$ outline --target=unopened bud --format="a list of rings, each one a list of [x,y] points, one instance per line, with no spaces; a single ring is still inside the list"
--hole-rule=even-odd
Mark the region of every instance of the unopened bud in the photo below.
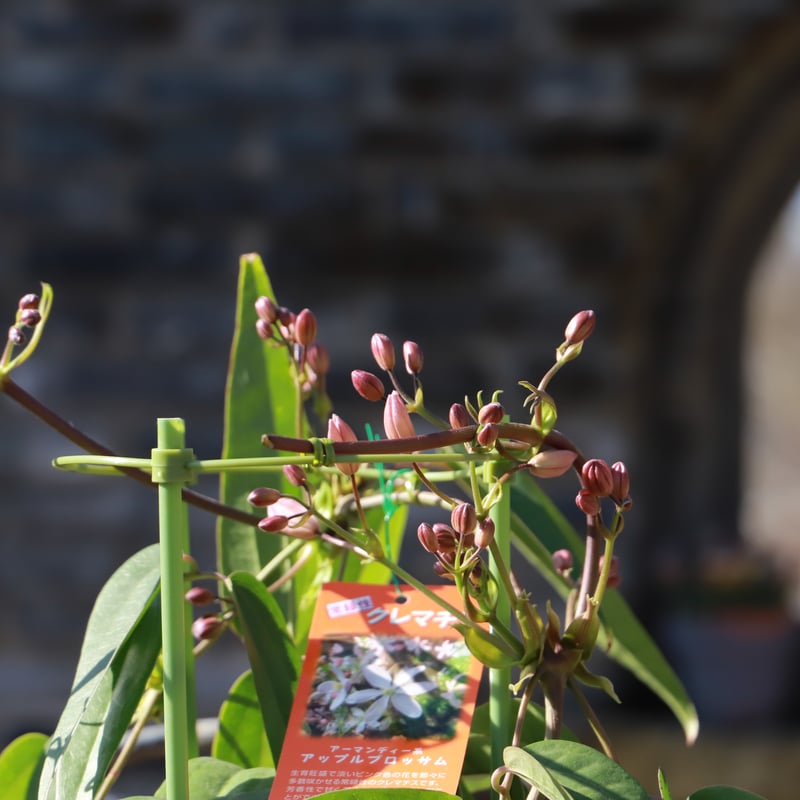
[[[221,633],[223,626],[221,621],[217,616],[211,615],[196,618],[191,625],[191,630],[193,637],[197,640],[213,640]]]
[[[571,468],[577,456],[575,452],[570,450],[543,450],[535,454],[528,462],[529,469],[533,475],[543,478],[552,478],[561,476]]]
[[[469,503],[461,503],[454,507],[451,513],[451,523],[453,528],[462,534],[469,534],[473,532],[477,524],[477,515],[474,506]]]
[[[416,436],[416,433],[408,411],[402,398],[397,391],[393,391],[386,399],[383,418],[385,432],[387,437],[391,439],[408,438]]]
[[[205,587],[193,586],[186,592],[185,597],[186,600],[194,605],[207,605],[213,602],[217,599],[215,594]]]
[[[278,318],[277,307],[271,298],[264,296],[260,296],[255,302],[255,309],[259,319],[264,321],[268,326],[277,321]]]
[[[259,318],[256,322],[256,331],[259,337],[266,341],[273,338],[273,327],[263,319]]]
[[[455,551],[459,538],[455,530],[450,526],[444,523],[436,523],[431,527],[437,540],[437,552],[446,553],[451,553]]]
[[[438,548],[438,541],[432,527],[429,523],[423,522],[418,526],[417,533],[418,538],[423,548],[427,551],[433,553],[437,552]]]
[[[581,489],[575,499],[576,504],[581,511],[588,515],[593,516],[600,513],[600,502],[598,497],[586,489]]]
[[[613,478],[611,470],[607,463],[601,459],[590,459],[584,463],[581,472],[584,488],[593,494],[599,497],[603,497],[607,496],[612,492],[613,486]]]
[[[594,329],[596,321],[595,312],[591,310],[583,310],[574,315],[568,324],[565,330],[565,340],[568,345],[577,344],[587,339]]]
[[[280,499],[281,495],[280,490],[270,487],[259,487],[254,489],[247,495],[247,502],[256,507],[266,507],[274,504]]]
[[[294,330],[296,341],[300,344],[307,347],[311,345],[316,337],[317,331],[317,321],[313,312],[309,308],[305,308],[299,312],[295,320]]]
[[[451,580],[455,580],[452,570],[448,568],[449,567],[440,561],[438,559],[433,566],[433,570],[436,575],[440,577],[447,578]]]
[[[18,326],[14,325],[9,328],[8,335],[8,340],[13,344],[17,346],[24,344],[26,340],[25,334]]]
[[[330,356],[326,347],[318,343],[314,343],[306,350],[306,361],[314,372],[318,375],[324,375],[328,373],[330,369]]]
[[[476,435],[476,442],[482,447],[492,447],[497,440],[499,433],[497,425],[494,423],[488,423],[479,429]]]
[[[283,326],[288,329],[295,323],[295,315],[291,310],[284,306],[276,307],[276,313],[277,321]]]
[[[382,400],[385,395],[385,388],[381,380],[375,374],[362,370],[353,370],[351,373],[351,380],[354,387],[358,394],[365,399],[374,402]]]
[[[297,464],[290,464],[288,465],[284,465],[282,469],[284,475],[289,482],[298,487],[303,487],[307,485],[307,476],[305,470]]]
[[[489,547],[494,539],[495,533],[495,523],[491,518],[487,517],[478,523],[474,541],[475,545],[480,548],[484,548]]]
[[[560,574],[567,574],[572,570],[573,564],[573,555],[571,551],[567,549],[559,549],[554,552],[551,557],[553,566]]]
[[[38,309],[40,301],[40,297],[34,293],[29,293],[24,295],[19,299],[18,306],[19,310],[30,309]]]
[[[423,363],[423,354],[419,345],[412,341],[405,341],[403,345],[403,354],[406,371],[411,375],[415,375],[422,371]]]
[[[318,519],[310,513],[306,507],[295,498],[286,496],[282,496],[270,509],[273,515],[286,518],[288,524],[279,530],[284,534],[294,538],[308,540],[318,537],[320,533],[320,527]],[[264,525],[258,524],[262,529],[270,532],[265,520],[261,520]]]
[[[493,423],[500,423],[502,420],[505,412],[502,405],[498,402],[491,402],[482,406],[478,413],[478,422],[482,424]]]
[[[357,441],[357,436],[350,426],[336,414],[332,414],[328,423],[327,436],[334,442],[352,442]],[[336,463],[336,466],[343,474],[352,476],[357,472],[360,467],[360,463]]]
[[[468,412],[464,405],[458,403],[454,403],[449,410],[449,421],[451,428],[456,429],[469,426],[472,422]]]
[[[273,533],[282,531],[289,525],[289,518],[283,515],[277,514],[266,517],[258,522],[258,527],[263,531]]]
[[[27,327],[35,327],[41,320],[41,314],[37,309],[31,308],[26,308],[21,311],[19,315],[19,323]]]
[[[391,371],[395,365],[395,353],[394,346],[390,338],[386,335],[382,333],[375,333],[371,338],[371,351],[376,362],[380,368],[386,371]]]
[[[628,470],[623,462],[617,461],[611,465],[611,470],[613,482],[611,496],[617,504],[622,505],[629,496],[630,482]]]

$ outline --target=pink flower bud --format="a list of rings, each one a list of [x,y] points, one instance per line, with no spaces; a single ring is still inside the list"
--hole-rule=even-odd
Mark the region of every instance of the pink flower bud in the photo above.
[[[362,370],[353,370],[351,373],[351,380],[355,389],[360,396],[369,401],[376,402],[382,400],[385,395],[385,389],[381,380],[375,374]]]
[[[306,347],[310,346],[316,337],[317,331],[317,321],[313,312],[309,308],[305,308],[296,316],[294,329],[295,333],[295,338],[298,343]]]
[[[593,494],[599,497],[603,497],[607,496],[612,492],[613,486],[613,478],[611,470],[607,463],[601,459],[589,459],[583,466],[581,472],[584,488]]]
[[[476,435],[476,442],[482,447],[492,447],[497,440],[499,433],[497,425],[494,423],[488,423],[479,429]]]
[[[268,296],[260,296],[255,302],[254,306],[259,319],[262,320],[269,326],[277,321],[278,317],[276,304]]]
[[[191,630],[193,637],[197,640],[214,640],[222,631],[223,626],[221,621],[216,615],[205,615],[194,620],[191,626]]]
[[[336,414],[332,414],[329,420],[328,425],[327,436],[334,442],[350,442],[357,441],[356,434],[349,425]],[[358,470],[361,464],[355,463],[336,463],[336,466],[343,474],[353,476]]]
[[[422,371],[423,364],[423,356],[422,351],[418,344],[412,341],[405,341],[403,345],[403,354],[406,371],[411,375],[415,375]]]
[[[559,549],[552,554],[552,563],[555,569],[560,573],[565,574],[572,570],[573,564],[573,553],[567,549]]]
[[[592,516],[600,513],[600,502],[598,497],[586,489],[581,489],[576,497],[575,501],[578,508],[586,514]]]
[[[328,373],[330,369],[330,356],[326,347],[318,343],[314,343],[306,350],[306,361],[314,372],[318,375],[324,375]]]
[[[478,413],[478,422],[482,424],[493,423],[500,423],[502,420],[505,412],[502,405],[498,402],[491,402],[482,406]]]
[[[489,547],[494,539],[495,533],[495,526],[494,522],[491,518],[487,517],[478,523],[474,541],[475,545],[480,548]]]
[[[436,537],[437,543],[437,552],[446,553],[450,553],[454,552],[459,538],[455,530],[450,526],[443,523],[435,523],[432,527],[433,532]]]
[[[320,527],[318,519],[310,514],[304,505],[292,497],[282,496],[270,509],[271,513],[287,517],[288,525],[280,531],[290,537],[301,539],[313,539],[320,535]]]
[[[27,293],[19,299],[18,306],[19,310],[28,309],[38,309],[40,301],[40,297],[36,294],[32,293]]]
[[[271,533],[279,532],[285,529],[289,523],[289,519],[285,515],[275,514],[266,517],[258,522],[258,527],[263,531]]]
[[[613,482],[611,496],[617,504],[623,504],[628,497],[630,486],[630,481],[627,469],[623,462],[617,461],[611,465],[611,470]]]
[[[454,507],[451,513],[451,524],[454,529],[462,534],[469,534],[473,532],[477,524],[477,515],[474,506],[469,503],[461,503]]]
[[[387,437],[391,439],[407,438],[417,436],[408,411],[402,398],[397,391],[393,391],[386,399],[383,418],[385,432]]]
[[[544,450],[535,454],[528,462],[529,469],[533,475],[543,478],[552,478],[561,476],[571,468],[577,456],[575,452],[570,450]]]
[[[386,335],[382,333],[375,333],[371,338],[371,351],[376,362],[380,368],[386,371],[391,371],[395,365],[395,353],[394,346],[390,338]]]
[[[596,321],[595,312],[591,310],[583,310],[574,315],[568,324],[565,330],[565,339],[568,345],[577,344],[587,339],[594,329]]]
[[[277,320],[284,328],[288,329],[293,326],[295,319],[295,315],[289,308],[282,306],[276,308],[276,314]]]
[[[259,337],[266,341],[274,338],[272,326],[260,317],[256,322],[256,331]]]
[[[449,421],[451,428],[456,429],[469,426],[472,421],[464,405],[455,402],[451,407],[449,413]]]
[[[9,328],[8,335],[8,340],[13,344],[18,346],[24,344],[26,340],[25,334],[18,326],[14,325]]]
[[[438,541],[432,527],[429,523],[423,522],[418,526],[417,533],[418,538],[423,548],[427,551],[433,553],[437,552],[438,548]]]
[[[27,327],[35,327],[41,320],[41,314],[37,309],[29,308],[24,308],[19,314],[19,323]]]
[[[290,464],[288,465],[284,465],[282,469],[284,475],[290,483],[298,487],[303,487],[307,485],[307,476],[303,468],[295,464]]]
[[[216,595],[207,588],[197,586],[193,586],[186,592],[185,597],[187,601],[195,605],[207,605],[211,603],[216,599]]]
[[[247,502],[256,507],[266,507],[275,503],[280,499],[281,495],[280,491],[271,487],[260,487],[252,490],[248,495]]]

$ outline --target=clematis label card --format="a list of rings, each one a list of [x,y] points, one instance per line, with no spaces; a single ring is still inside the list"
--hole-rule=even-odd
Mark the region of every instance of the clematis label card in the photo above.
[[[467,650],[461,636],[451,625],[457,621],[451,613],[415,588],[342,583],[324,584],[313,616],[308,646],[271,795],[288,800],[301,800],[330,791],[355,787],[425,789],[455,794],[462,767],[482,666]],[[455,586],[431,586],[431,593],[458,608],[461,601]]]

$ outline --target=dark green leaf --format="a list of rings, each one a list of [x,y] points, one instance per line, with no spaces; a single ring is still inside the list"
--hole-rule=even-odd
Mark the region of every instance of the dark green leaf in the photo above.
[[[761,796],[735,787],[721,786],[709,786],[692,793],[686,800],[766,800]]]
[[[279,758],[300,671],[300,658],[287,630],[284,619],[275,599],[253,575],[245,572],[237,572],[230,576],[232,598],[236,605],[238,619],[247,650],[269,746],[275,760]]]
[[[561,785],[556,777],[534,756],[525,750],[517,747],[506,747],[504,751],[504,763],[515,775],[523,779],[526,783],[542,792],[550,800],[573,800],[573,796]]]
[[[3,788],[3,800],[32,800],[36,798],[40,772],[45,758],[45,749],[49,737],[40,733],[28,733],[20,736],[7,745],[0,755],[0,784]]]
[[[81,800],[91,798],[102,778],[139,702],[160,650],[161,633],[159,603],[154,601],[159,581],[159,553],[157,545],[151,545],[133,556],[115,572],[99,594],[89,620],[71,694],[47,748],[38,794],[39,800],[62,798]]]
[[[274,767],[274,762],[266,737],[263,720],[253,677],[252,670],[248,670],[233,685],[220,710],[218,729],[212,744],[211,755],[216,758],[248,768],[261,767]]]

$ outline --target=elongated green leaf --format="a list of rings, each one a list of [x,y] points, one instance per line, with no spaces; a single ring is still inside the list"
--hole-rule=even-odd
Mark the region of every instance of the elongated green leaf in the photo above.
[[[736,787],[720,786],[709,786],[701,789],[691,794],[686,800],[766,800],[764,797]]]
[[[288,633],[285,621],[276,600],[254,576],[246,572],[235,572],[230,578],[232,598],[236,606],[241,631],[245,642],[269,746],[275,760],[279,759],[300,670],[300,657]]]
[[[534,756],[525,750],[517,747],[506,747],[504,751],[504,763],[515,775],[523,779],[531,786],[539,790],[550,800],[573,800],[573,796],[561,785],[556,777]]]
[[[694,742],[698,734],[699,724],[696,709],[681,682],[655,643],[620,594],[613,590],[607,591],[600,609],[602,627],[597,646],[633,674],[668,706],[681,724],[688,744]],[[578,561],[583,558],[584,546],[574,529],[532,478],[522,475],[512,489],[512,506],[517,516],[512,522],[515,546],[564,597],[570,588],[553,568],[549,554],[562,547],[572,551]]]
[[[274,767],[275,763],[270,750],[266,735],[252,671],[248,670],[236,680],[220,710],[218,729],[213,741],[211,751],[212,757],[248,768],[263,767]]]
[[[375,789],[359,788],[357,789],[346,789],[329,792],[315,796],[315,800],[460,800],[455,796],[444,792],[429,790],[395,789]]]
[[[71,694],[47,748],[38,794],[39,800],[84,800],[92,797],[132,717],[160,650],[160,611],[156,593],[159,580],[159,560],[158,545],[151,545],[133,556],[114,573],[99,594],[89,620]]]
[[[3,788],[3,800],[32,800],[36,799],[39,777],[45,757],[45,749],[49,737],[40,733],[26,733],[9,743],[0,755],[0,784]]]
[[[258,457],[268,455],[261,443],[261,436],[268,432],[293,435],[296,389],[290,376],[288,356],[284,349],[267,346],[255,333],[256,314],[253,303],[261,295],[276,299],[260,257],[254,253],[242,256],[239,274],[235,327],[226,386],[223,458]],[[220,517],[217,528],[219,569],[224,575],[239,569],[255,573],[281,549],[282,537],[265,535],[252,526]],[[257,485],[274,486],[283,490],[287,488],[280,471],[258,475],[251,472],[223,472],[220,481],[220,498],[222,502],[247,510],[246,495]]]
[[[649,800],[649,795],[637,780],[623,769],[620,765],[599,751],[580,743],[561,740],[545,740],[524,747],[524,752],[534,757],[569,793],[574,800]]]

